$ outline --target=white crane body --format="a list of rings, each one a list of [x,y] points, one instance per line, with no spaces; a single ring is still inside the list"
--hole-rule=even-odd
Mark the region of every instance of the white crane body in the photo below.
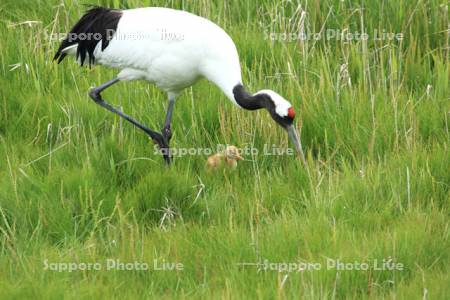
[[[269,90],[262,90],[252,95],[243,88],[238,52],[231,38],[221,27],[206,19],[184,11],[157,7],[118,10],[95,7],[86,12],[73,28],[56,53],[54,59],[60,62],[68,55],[75,55],[78,62],[82,65],[88,60],[89,65],[98,64],[121,70],[116,78],[90,91],[90,96],[96,103],[126,119],[147,133],[163,149],[168,150],[171,136],[170,124],[175,97],[184,89],[191,86],[201,78],[206,78],[220,88],[231,102],[241,108],[251,110],[266,108],[274,120],[287,130],[297,149],[303,155],[299,138],[292,124],[295,114],[291,104],[276,92]],[[162,134],[148,128],[104,101],[101,97],[100,92],[117,82],[129,80],[146,80],[167,93],[170,101]],[[167,162],[170,162],[170,153],[164,156]]]

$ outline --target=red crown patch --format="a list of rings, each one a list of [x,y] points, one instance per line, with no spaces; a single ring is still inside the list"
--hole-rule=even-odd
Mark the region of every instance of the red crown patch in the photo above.
[[[295,112],[293,108],[291,106],[288,110],[288,114],[289,118],[294,119],[295,117]]]

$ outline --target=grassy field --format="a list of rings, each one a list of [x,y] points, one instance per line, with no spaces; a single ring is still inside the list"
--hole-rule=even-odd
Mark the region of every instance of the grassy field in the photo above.
[[[262,155],[264,147],[275,145],[283,149],[289,146],[286,133],[272,121],[266,111],[248,112],[235,108],[216,86],[203,80],[180,96],[174,110],[172,147],[211,148],[228,143],[241,147],[252,146],[260,151],[259,155],[247,154],[236,170],[208,173],[204,167],[206,155],[177,156],[171,168],[166,166],[145,134],[94,104],[86,95],[89,88],[111,79],[118,71],[98,67],[80,69],[72,59],[57,65],[50,60],[60,43],[52,37],[59,32],[65,33],[82,14],[84,1],[2,0],[0,4],[0,299],[51,298],[125,298],[152,297],[206,299],[297,298],[313,299],[344,298],[447,299],[450,294],[450,189],[449,118],[450,106],[449,27],[448,2],[444,0],[414,1],[316,1],[240,1],[236,0],[202,1],[91,1],[98,4],[118,8],[161,6],[183,9],[211,19],[227,30],[239,49],[244,81],[252,92],[266,87],[277,91],[292,102],[302,122],[298,122],[309,166],[289,155]],[[104,97],[152,128],[161,128],[167,103],[165,94],[145,82],[120,83],[104,93]],[[121,270],[119,265],[106,269],[111,260],[148,266],[148,270]],[[336,31],[368,34],[368,38],[341,39],[323,36]],[[322,38],[295,39],[301,33],[323,33]],[[379,270],[383,259],[396,263],[396,268]],[[342,269],[328,264],[338,260],[347,263]],[[359,264],[368,264],[368,270],[350,270]],[[62,271],[67,262],[79,269]],[[89,263],[95,264],[92,270],[82,270]],[[402,34],[393,38],[388,33]]]

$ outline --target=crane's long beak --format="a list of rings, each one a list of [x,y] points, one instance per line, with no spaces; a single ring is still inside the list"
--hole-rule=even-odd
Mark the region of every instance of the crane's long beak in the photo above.
[[[286,128],[288,132],[289,137],[295,146],[296,150],[298,151],[305,166],[307,166],[307,164],[302,147],[300,139],[296,130],[294,126],[292,125],[291,125]]]

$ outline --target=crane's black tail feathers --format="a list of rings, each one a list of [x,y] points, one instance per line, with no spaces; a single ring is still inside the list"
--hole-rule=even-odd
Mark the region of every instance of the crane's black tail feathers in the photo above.
[[[89,58],[89,66],[95,62],[94,50],[99,42],[101,41],[101,50],[103,51],[108,45],[114,33],[117,29],[118,23],[122,15],[122,10],[117,10],[95,6],[91,6],[86,12],[70,31],[70,32],[62,42],[53,59],[53,60],[57,60],[58,64],[68,55],[62,50],[77,43],[76,59],[80,59],[80,64],[83,65],[87,55]]]

